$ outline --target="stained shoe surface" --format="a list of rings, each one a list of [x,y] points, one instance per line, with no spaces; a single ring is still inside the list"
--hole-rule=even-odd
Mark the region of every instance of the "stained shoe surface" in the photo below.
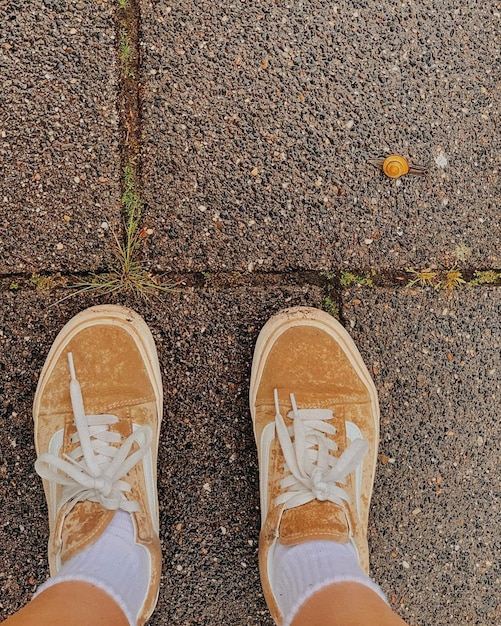
[[[307,307],[298,307],[283,311],[271,318],[263,328],[256,343],[250,385],[250,405],[259,458],[262,527],[260,535],[259,558],[261,580],[267,604],[277,624],[282,624],[283,617],[273,592],[273,553],[276,542],[289,546],[312,540],[331,540],[343,543],[351,542],[356,549],[362,568],[368,573],[369,561],[367,538],[368,517],[376,464],[379,433],[379,412],[376,389],[359,353],[351,338],[341,324],[325,312]]]
[[[157,355],[152,335],[142,318],[131,310],[118,306],[104,305],[90,308],[78,314],[65,325],[54,342],[41,373],[34,402],[35,443],[38,457],[35,470],[42,476],[49,513],[50,535],[48,549],[51,576],[55,575],[64,563],[97,540],[107,527],[118,509],[130,512],[133,521],[136,542],[146,548],[149,556],[150,584],[144,603],[137,617],[137,624],[143,624],[151,614],[157,601],[161,568],[161,552],[158,534],[157,455],[162,409],[162,384]]]

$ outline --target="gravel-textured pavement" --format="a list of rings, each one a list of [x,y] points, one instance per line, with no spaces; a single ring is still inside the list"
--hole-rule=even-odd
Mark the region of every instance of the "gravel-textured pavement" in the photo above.
[[[381,403],[381,427],[380,462],[372,511],[372,553],[373,575],[400,607],[401,615],[412,624],[501,624],[501,603],[495,590],[501,579],[499,518],[501,514],[501,474],[499,465],[501,432],[499,413],[501,358],[500,299],[499,290],[482,289],[473,296],[468,290],[451,296],[394,289],[372,290],[353,289],[344,295],[344,319],[374,377]]]
[[[498,74],[499,70],[499,3],[462,2],[425,0],[419,3],[390,0],[383,8],[379,2],[252,2],[209,3],[202,0],[183,0],[173,3],[142,0],[144,77],[143,172],[149,217],[157,229],[154,263],[163,269],[274,270],[378,266],[391,269],[433,263],[499,266],[499,112]],[[410,156],[413,162],[430,166],[429,178],[389,181],[365,160],[391,151]]]
[[[32,0],[28,3],[9,1],[0,4],[0,272],[85,271],[102,267],[113,255],[108,239],[110,227],[116,229],[120,214],[120,153],[117,102],[117,76],[114,23],[109,9],[95,2],[68,2],[61,0]]]
[[[500,581],[498,520],[500,512],[499,442],[501,435],[497,410],[500,365],[499,290],[489,288],[450,296],[397,289],[353,289],[345,292],[343,309],[346,323],[373,374],[381,401],[381,447],[370,526],[373,574],[402,616],[412,624],[499,624],[501,619],[496,591]],[[256,560],[259,523],[257,465],[247,397],[253,343],[268,316],[283,307],[297,304],[322,305],[323,293],[318,287],[270,287],[266,288],[190,290],[173,294],[160,304],[152,301],[135,307],[150,323],[159,351],[166,395],[160,451],[159,476],[164,573],[159,605],[151,624],[271,624],[260,591]],[[43,493],[33,471],[31,401],[48,346],[67,319],[91,301],[69,301],[48,311],[49,295],[3,293],[0,318],[2,364],[0,417],[6,427],[0,433],[2,456],[0,489],[4,512],[0,542],[3,548],[2,601],[5,612],[17,608],[46,577],[45,538],[47,530]]]
[[[322,307],[338,315],[355,340],[375,380],[381,402],[381,443],[370,526],[371,570],[393,607],[412,626],[501,626],[500,459],[501,302],[499,286],[459,285],[454,291],[407,287],[401,279],[407,267],[463,270],[465,279],[482,269],[499,270],[499,26],[501,3],[405,1],[347,3],[229,2],[141,0],[87,2],[54,0],[0,3],[0,332],[0,549],[0,620],[22,606],[48,574],[46,504],[35,472],[31,406],[39,372],[53,339],[69,318],[84,307],[106,301],[93,291],[60,301],[68,292],[36,279],[105,270],[115,257],[112,230],[120,230],[124,164],[133,164],[144,203],[141,262],[178,285],[175,290],[141,299],[123,293],[111,299],[135,308],[149,323],[158,347],[166,394],[160,451],[159,485],[164,566],[158,607],[151,625],[272,626],[260,587],[257,563],[259,512],[257,461],[247,398],[252,352],[261,325],[279,309],[299,304]],[[390,150],[430,166],[429,177],[388,180],[365,160]],[[124,43],[131,32],[131,54],[140,53],[140,69],[124,78]],[[363,270],[369,286],[345,285]],[[341,269],[355,274],[344,281]]]

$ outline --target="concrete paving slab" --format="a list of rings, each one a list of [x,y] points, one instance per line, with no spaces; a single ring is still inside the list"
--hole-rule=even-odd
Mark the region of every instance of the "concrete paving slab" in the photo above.
[[[500,16],[498,3],[480,3],[475,0],[406,2],[334,2],[251,2],[210,3],[203,0],[184,0],[174,3],[141,0],[142,20],[143,183],[149,219],[155,231],[154,263],[158,269],[315,269],[372,266],[394,270],[433,263],[446,266],[495,267],[499,265],[499,135],[496,128],[499,99],[495,69],[499,56],[496,38]],[[430,165],[429,179],[407,178],[392,182],[366,163],[367,158],[393,152],[407,155],[414,163]]]
[[[497,524],[500,512],[499,440],[501,435],[498,417],[500,356],[499,289],[465,289],[449,297],[422,291],[353,288],[344,295],[344,320],[373,374],[380,397],[382,419],[380,455],[370,525],[372,574],[410,626],[464,624],[495,626],[501,619],[498,595],[500,550]],[[247,402],[248,381],[255,338],[267,318],[281,308],[297,304],[322,305],[323,295],[318,287],[274,286],[180,291],[158,301],[131,303],[148,321],[158,346],[165,388],[165,411],[160,450],[159,477],[164,568],[159,604],[150,624],[272,626],[261,593],[257,565],[259,510],[256,456]],[[94,303],[90,297],[64,301],[59,307],[47,308],[53,297],[32,292],[0,294],[0,493],[4,513],[0,526],[3,563],[0,569],[1,616],[9,614],[24,603],[47,575],[45,548],[47,532],[45,505],[33,468],[31,405],[39,370],[60,327],[79,310]]]
[[[58,0],[33,0],[28,3],[4,2],[0,7],[0,80],[0,273],[98,269],[111,259],[113,247],[107,240],[111,234],[101,225],[106,222],[112,227],[118,228],[120,209],[120,158],[117,105],[117,76],[113,3],[106,1],[69,3]]]
[[[149,623],[192,626],[196,624],[271,625],[260,588],[257,564],[257,542],[260,522],[256,454],[248,406],[248,382],[255,338],[269,316],[282,308],[298,304],[322,305],[322,290],[317,287],[278,287],[177,292],[159,300],[134,305],[151,326],[159,351],[165,390],[165,408],[160,450],[159,473],[160,514],[164,555],[164,570],[158,609]],[[0,523],[0,544],[4,553],[0,574],[0,619],[22,606],[47,575],[46,547],[47,533],[46,510],[39,481],[33,471],[34,454],[31,406],[39,372],[50,346],[63,324],[80,309],[95,303],[88,297],[69,300],[47,310],[55,295],[43,296],[34,292],[0,294],[0,494],[3,514]]]
[[[400,613],[411,624],[474,624],[478,626],[493,626],[501,623],[501,607],[499,595],[501,548],[499,540],[499,519],[501,506],[500,427],[499,418],[501,356],[500,289],[463,289],[449,296],[430,292],[386,289],[376,290],[354,288],[344,295],[345,322],[373,374],[380,397],[381,411],[380,460],[372,508],[371,539],[373,575],[397,606]]]

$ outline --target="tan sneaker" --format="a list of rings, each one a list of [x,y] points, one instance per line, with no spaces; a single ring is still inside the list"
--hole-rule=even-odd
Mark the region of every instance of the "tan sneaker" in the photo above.
[[[259,458],[262,526],[260,535],[259,556],[261,580],[266,601],[276,624],[282,624],[283,616],[273,592],[272,567],[275,542],[288,546],[312,540],[331,540],[343,543],[352,542],[358,553],[361,566],[368,574],[369,560],[367,537],[368,516],[376,465],[379,434],[379,408],[375,386],[352,339],[339,322],[323,311],[305,307],[298,307],[280,312],[268,321],[259,335],[255,349],[250,385],[250,404]]]
[[[137,618],[137,624],[144,624],[153,611],[157,600],[161,570],[157,489],[157,455],[162,409],[162,382],[154,340],[143,319],[132,311],[120,306],[104,305],[90,308],[78,314],[65,325],[54,342],[41,373],[35,397],[33,410],[37,456],[36,470],[42,477],[48,506],[50,533],[48,552],[51,575],[55,575],[65,562],[95,542],[108,526],[118,508],[132,513],[136,543],[146,546],[150,559],[150,583],[148,592]]]

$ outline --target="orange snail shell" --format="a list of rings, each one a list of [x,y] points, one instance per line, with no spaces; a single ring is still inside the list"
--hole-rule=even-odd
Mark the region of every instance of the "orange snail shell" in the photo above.
[[[409,165],[405,159],[401,156],[397,155],[389,155],[383,162],[382,167],[383,171],[388,177],[396,179],[403,175],[407,174],[409,171]]]

